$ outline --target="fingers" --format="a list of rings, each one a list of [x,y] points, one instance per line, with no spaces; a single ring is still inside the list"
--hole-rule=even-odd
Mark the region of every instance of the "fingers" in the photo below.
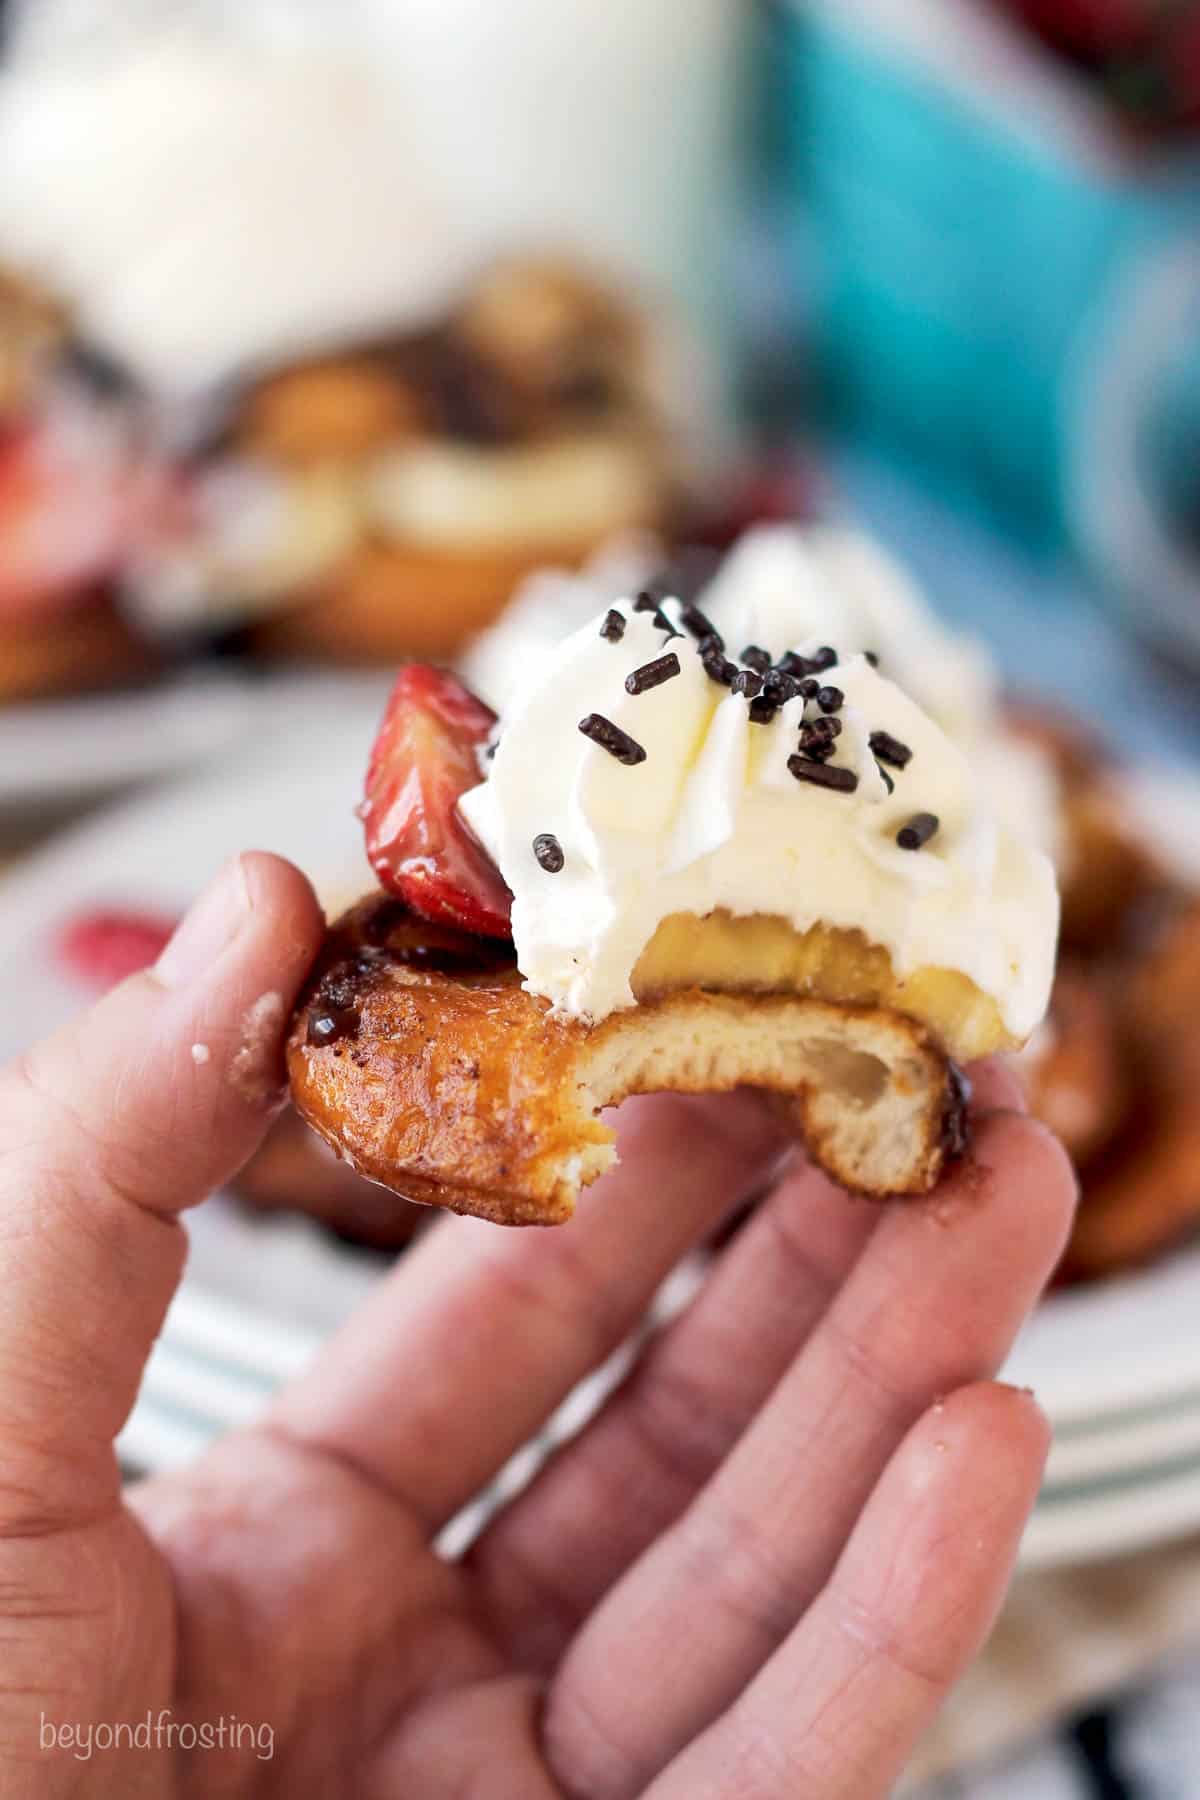
[[[970,1089],[970,1111],[975,1119],[994,1111],[1007,1111],[1026,1115],[1029,1110],[1026,1088],[1010,1059],[999,1056],[992,1056],[971,1065],[967,1071]]]
[[[723,1717],[692,1744],[647,1791],[646,1800],[714,1800],[733,1793],[761,1800],[788,1800],[795,1794],[820,1794],[824,1800],[869,1800],[889,1794],[918,1738],[981,1645],[995,1619],[1042,1474],[1049,1436],[1045,1418],[1029,1396],[1009,1388],[982,1384],[961,1391],[929,1410],[909,1433],[886,1470],[824,1591],[781,1648]]]
[[[702,1101],[662,1095],[625,1104],[618,1115],[620,1165],[587,1192],[572,1223],[551,1231],[502,1231],[474,1220],[446,1220],[421,1241],[335,1340],[314,1370],[277,1402],[270,1419],[277,1428],[350,1461],[414,1507],[432,1531],[440,1526],[533,1434],[574,1384],[612,1350],[637,1322],[656,1288],[686,1249],[761,1185],[786,1147],[778,1126],[753,1097],[734,1095]]]
[[[850,1198],[801,1161],[725,1251],[693,1306],[652,1345],[594,1424],[553,1459],[531,1487],[500,1515],[473,1552],[470,1565],[488,1599],[493,1631],[521,1666],[549,1673],[579,1624],[614,1580],[680,1513],[718,1465],[801,1347],[884,1214],[882,1207]],[[973,1115],[1015,1102],[1014,1110],[1025,1111],[1021,1087],[1008,1064],[995,1057],[970,1069]]]
[[[155,968],[124,983],[80,1019],[0,1073],[0,1427],[0,1532],[72,1511],[92,1491],[82,1472],[115,1480],[110,1447],[126,1416],[183,1261],[183,1238],[175,1217],[230,1174],[255,1147],[280,1096],[282,1032],[296,991],[318,944],[322,920],[308,883],[290,866],[263,854],[232,861],[186,917]]]
[[[672,1522],[707,1481],[804,1342],[883,1213],[879,1206],[850,1198],[817,1170],[800,1160],[739,1231],[688,1311],[654,1341],[596,1421],[549,1463],[532,1487],[501,1513],[468,1559],[488,1605],[493,1632],[519,1666],[549,1673],[569,1639],[615,1578]]]
[[[735,1697],[824,1584],[863,1505],[904,1433],[937,1396],[995,1372],[1061,1251],[1074,1201],[1074,1177],[1060,1148],[1041,1127],[1024,1118],[999,1113],[979,1123],[973,1152],[928,1202],[888,1210],[815,1332],[718,1472],[682,1516],[609,1593],[568,1650],[550,1706],[550,1724],[568,1736],[579,1724],[573,1696],[587,1695],[585,1734],[615,1747],[641,1783]],[[698,1593],[704,1594],[706,1630],[694,1629]],[[688,1644],[686,1670],[678,1666],[681,1643]],[[665,1692],[660,1671],[676,1670]]]

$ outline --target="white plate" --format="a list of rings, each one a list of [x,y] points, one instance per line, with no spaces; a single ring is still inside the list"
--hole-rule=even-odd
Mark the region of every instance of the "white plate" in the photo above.
[[[1043,1486],[1049,1495],[1058,1496],[1083,1484],[1107,1480],[1116,1476],[1143,1476],[1160,1464],[1200,1453],[1200,1392],[1192,1392],[1172,1402],[1110,1414],[1077,1425],[1064,1424],[1055,1417],[1055,1432]]]
[[[1190,1246],[1141,1270],[1089,1286],[1052,1292],[1029,1320],[1005,1368],[1006,1379],[1033,1387],[1058,1428],[1111,1422],[1111,1415],[1169,1403],[1200,1390],[1200,1246]]]
[[[0,982],[7,1000],[0,1022],[0,1055],[22,1046],[34,1025],[45,1030],[79,1006],[81,996],[54,966],[48,944],[66,911],[109,901],[170,912],[181,908],[227,854],[251,845],[277,850],[302,864],[331,896],[350,898],[368,879],[352,805],[379,708],[376,686],[348,709],[334,701],[262,713],[275,729],[232,762],[121,806],[60,838],[0,885]],[[1200,1479],[1177,1467],[1179,1456],[1200,1455],[1191,1433],[1200,1398],[1200,1248],[1132,1276],[1089,1289],[1054,1294],[1045,1302],[1019,1343],[1008,1373],[1035,1388],[1064,1435],[1030,1542],[1032,1558],[1090,1554],[1104,1540],[1118,1547],[1200,1522]],[[250,1221],[219,1204],[200,1211],[193,1223],[193,1262],[126,1440],[132,1452],[162,1463],[187,1454],[222,1420],[245,1416],[296,1360],[306,1357],[375,1277],[376,1260],[339,1249],[301,1220]],[[1183,789],[1171,831],[1177,848],[1200,814],[1195,787]],[[1155,785],[1155,818],[1167,817],[1166,789]],[[1123,1470],[1130,1485],[1109,1486],[1115,1470]],[[1160,1504],[1149,1502],[1162,1486],[1169,1492]]]
[[[256,674],[243,670],[221,670],[180,676],[141,689],[0,707],[0,812],[27,812],[42,804],[92,800],[132,784],[208,763],[265,729],[283,731],[326,706],[341,707],[361,693],[374,707],[384,691],[385,678],[309,671]]]
[[[1200,1521],[1200,1457],[1199,1453],[1107,1481],[1095,1482],[1056,1495],[1042,1494],[1021,1544],[1020,1564],[1027,1569],[1100,1560],[1145,1549],[1194,1532]]]

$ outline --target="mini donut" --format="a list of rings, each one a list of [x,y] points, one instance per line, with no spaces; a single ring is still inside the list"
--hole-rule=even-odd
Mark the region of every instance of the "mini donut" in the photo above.
[[[254,649],[268,656],[314,658],[349,664],[395,664],[402,656],[447,657],[495,619],[524,577],[545,566],[574,567],[584,563],[596,547],[590,539],[573,543],[532,545],[520,550],[428,550],[376,540],[365,542],[300,603],[260,622],[250,634]]]
[[[1195,1102],[1200,1080],[1200,896],[1180,896],[1161,910],[1156,933],[1115,972],[1112,1006],[1119,1024],[1131,1107],[1121,1130],[1084,1171],[1083,1196],[1063,1271],[1074,1279],[1094,1278],[1145,1261],[1183,1239],[1200,1225],[1200,1119]]]
[[[1064,951],[1099,957],[1118,948],[1139,907],[1168,884],[1164,870],[1131,828],[1125,803],[1113,780],[1114,760],[1106,746],[1078,720],[1051,707],[1008,704],[1004,710],[1007,728],[1042,751],[1054,766],[1061,788],[1064,841],[1060,885],[1062,907],[1061,942]]]
[[[1064,1280],[1094,1280],[1149,1261],[1189,1236],[1200,1224],[1200,1124],[1192,1102],[1177,1098],[1145,1116],[1087,1176],[1072,1235],[1061,1268]]]
[[[6,619],[0,626],[0,704],[69,694],[138,680],[152,673],[156,663],[148,647],[137,640],[106,598],[61,611],[24,620]]]
[[[1047,1019],[1017,1060],[1028,1093],[1031,1112],[1054,1131],[1079,1167],[1114,1136],[1127,1113],[1129,1085],[1118,1039],[1113,1000],[1109,987],[1078,962],[1063,960],[1058,967]]]
[[[704,1092],[751,1086],[782,1096],[812,1155],[845,1189],[877,1197],[926,1193],[964,1143],[965,1087],[955,1068],[917,1022],[882,1007],[841,1006],[791,993],[720,993],[690,988],[648,999],[597,1024],[560,1015],[525,990],[509,944],[421,921],[395,900],[377,894],[362,901],[335,925],[296,1015],[287,1050],[292,1097],[299,1112],[356,1171],[408,1198],[507,1224],[558,1224],[570,1217],[580,1188],[613,1164],[613,1133],[596,1115],[630,1094],[653,1091]]]

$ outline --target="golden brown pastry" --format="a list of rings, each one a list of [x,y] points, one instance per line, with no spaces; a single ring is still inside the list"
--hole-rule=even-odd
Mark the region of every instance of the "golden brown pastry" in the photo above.
[[[884,1008],[839,1008],[800,995],[675,991],[613,1015],[597,1026],[551,1014],[547,1003],[525,992],[509,946],[420,920],[386,897],[370,897],[334,926],[319,970],[297,1014],[287,1053],[292,1092],[298,1111],[353,1168],[409,1197],[507,1224],[557,1224],[570,1217],[580,1185],[595,1179],[614,1159],[612,1132],[596,1117],[601,1109],[639,1091],[710,1092],[751,1085],[785,1097],[813,1155],[849,1190],[878,1196],[927,1192],[963,1141],[965,1091],[956,1071],[920,1025]]]
[[[143,678],[154,670],[154,659],[148,648],[133,635],[108,600],[96,600],[63,612],[23,619],[0,618],[0,703],[23,701],[56,694],[75,693]]]

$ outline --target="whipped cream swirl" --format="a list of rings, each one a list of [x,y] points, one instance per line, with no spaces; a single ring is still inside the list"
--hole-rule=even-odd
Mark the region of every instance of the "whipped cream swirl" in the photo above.
[[[799,932],[818,924],[854,931],[887,950],[899,978],[929,967],[958,970],[994,999],[1008,1032],[1023,1040],[1045,1011],[1052,974],[1057,922],[1056,884],[1046,856],[996,823],[965,754],[918,704],[860,654],[847,654],[819,674],[833,713],[799,692],[772,711],[713,678],[693,632],[669,638],[665,626],[684,627],[687,609],[668,599],[657,616],[627,601],[614,608],[623,623],[602,634],[602,614],[543,657],[509,705],[489,774],[459,802],[464,817],[493,857],[515,896],[511,923],[526,987],[565,1012],[596,1019],[635,1002],[630,981],[639,956],[664,917],[712,912],[783,917]],[[781,606],[738,619],[774,661],[789,650],[813,658],[827,641],[812,638],[804,615]],[[842,727],[824,768],[840,771],[831,787],[798,754],[802,724],[832,715]],[[595,713],[636,742],[645,758],[630,764],[579,731],[580,721]],[[630,673],[674,651],[680,672],[640,693],[626,690]],[[897,835],[920,813],[935,816],[937,828],[918,850],[902,848]],[[562,869],[549,873],[534,855],[533,839],[551,832],[563,849]],[[877,759],[881,732],[910,751],[903,767]],[[726,631],[727,655],[736,659],[745,645]]]

